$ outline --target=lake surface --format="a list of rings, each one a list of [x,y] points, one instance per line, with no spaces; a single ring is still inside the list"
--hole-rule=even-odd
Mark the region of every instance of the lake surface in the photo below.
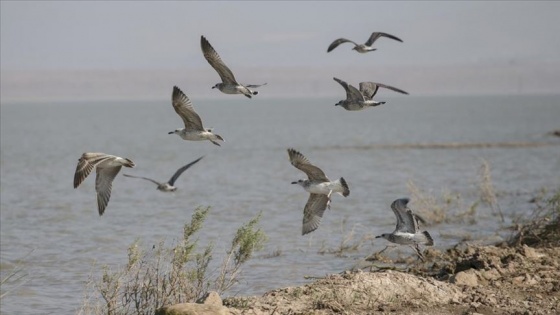
[[[354,241],[394,230],[395,218],[389,206],[396,198],[412,197],[407,184],[410,180],[426,193],[439,196],[446,192],[460,193],[465,208],[479,199],[477,187],[482,158],[489,163],[500,206],[506,217],[505,224],[487,207],[480,205],[472,223],[453,222],[427,226],[439,249],[451,246],[466,237],[486,243],[508,236],[510,232],[502,228],[516,218],[529,216],[533,207],[528,201],[540,188],[554,189],[560,187],[560,139],[546,134],[560,127],[560,96],[394,97],[382,106],[358,112],[349,112],[333,105],[338,99],[308,99],[272,100],[226,95],[215,100],[200,100],[187,92],[207,128],[211,127],[227,141],[219,148],[208,142],[189,142],[167,132],[183,126],[168,100],[156,102],[129,102],[14,104],[1,104],[1,256],[2,278],[21,260],[26,282],[18,287],[5,286],[1,290],[12,289],[2,300],[2,314],[74,314],[82,304],[86,283],[90,274],[100,275],[103,263],[115,267],[127,263],[127,247],[139,238],[147,248],[163,239],[171,243],[182,235],[182,228],[198,205],[212,207],[200,237],[201,243],[215,241],[214,261],[219,262],[238,227],[262,211],[261,226],[269,238],[265,248],[244,267],[240,282],[224,295],[255,295],[272,289],[306,283],[304,276],[322,276],[351,268],[368,255],[383,248],[388,243],[381,239],[367,239],[359,249],[339,256],[322,252],[335,250],[352,230]],[[289,164],[286,150],[289,146],[297,149],[333,179],[343,176],[350,185],[350,197],[334,196],[331,210],[326,211],[319,230],[301,237],[301,222],[308,195],[301,187],[289,183],[306,176]],[[95,175],[91,174],[77,190],[71,186],[77,162],[83,152],[101,152],[131,158],[137,164],[135,169],[124,168],[114,181],[111,199],[104,215],[98,216],[94,187]],[[177,180],[178,192],[162,194],[151,182],[121,176],[125,173],[166,181],[181,166],[201,156],[206,156]],[[499,144],[503,145],[444,148],[421,147],[417,144],[450,144]],[[404,256],[414,254],[408,247],[395,251]],[[525,143],[529,146],[508,146],[513,143]],[[416,202],[413,198],[410,205],[414,211]]]

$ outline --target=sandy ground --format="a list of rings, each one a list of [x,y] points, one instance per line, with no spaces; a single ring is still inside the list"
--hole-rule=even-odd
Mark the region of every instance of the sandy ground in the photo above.
[[[307,285],[273,290],[259,297],[237,297],[223,299],[232,314],[528,314],[560,314],[560,245],[530,247],[526,245],[509,246],[503,244],[496,246],[483,246],[459,245],[444,252],[431,249],[424,252],[426,259],[424,263],[417,261],[398,269],[385,257],[372,257],[370,266],[325,277]]]

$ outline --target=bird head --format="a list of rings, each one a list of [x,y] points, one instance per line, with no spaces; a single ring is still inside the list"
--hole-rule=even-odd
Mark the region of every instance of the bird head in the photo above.
[[[291,184],[297,184],[303,186],[305,182],[305,180],[300,179],[300,180],[292,182]]]

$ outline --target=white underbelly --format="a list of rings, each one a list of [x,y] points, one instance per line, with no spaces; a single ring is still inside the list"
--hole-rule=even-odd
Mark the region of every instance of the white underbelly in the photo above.
[[[327,195],[336,188],[335,185],[330,182],[324,182],[322,183],[309,185],[306,189],[309,193],[318,194],[322,194]]]

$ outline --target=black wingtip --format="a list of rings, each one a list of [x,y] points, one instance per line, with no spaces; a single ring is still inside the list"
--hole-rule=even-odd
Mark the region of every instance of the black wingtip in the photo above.
[[[434,241],[430,234],[429,235],[428,231],[423,231],[422,233],[427,239],[427,243],[424,245],[428,246],[432,246],[434,245]]]
[[[350,193],[349,187],[348,187],[347,183],[343,177],[342,178],[341,176],[340,181],[344,189],[343,194],[344,197],[347,197]]]

